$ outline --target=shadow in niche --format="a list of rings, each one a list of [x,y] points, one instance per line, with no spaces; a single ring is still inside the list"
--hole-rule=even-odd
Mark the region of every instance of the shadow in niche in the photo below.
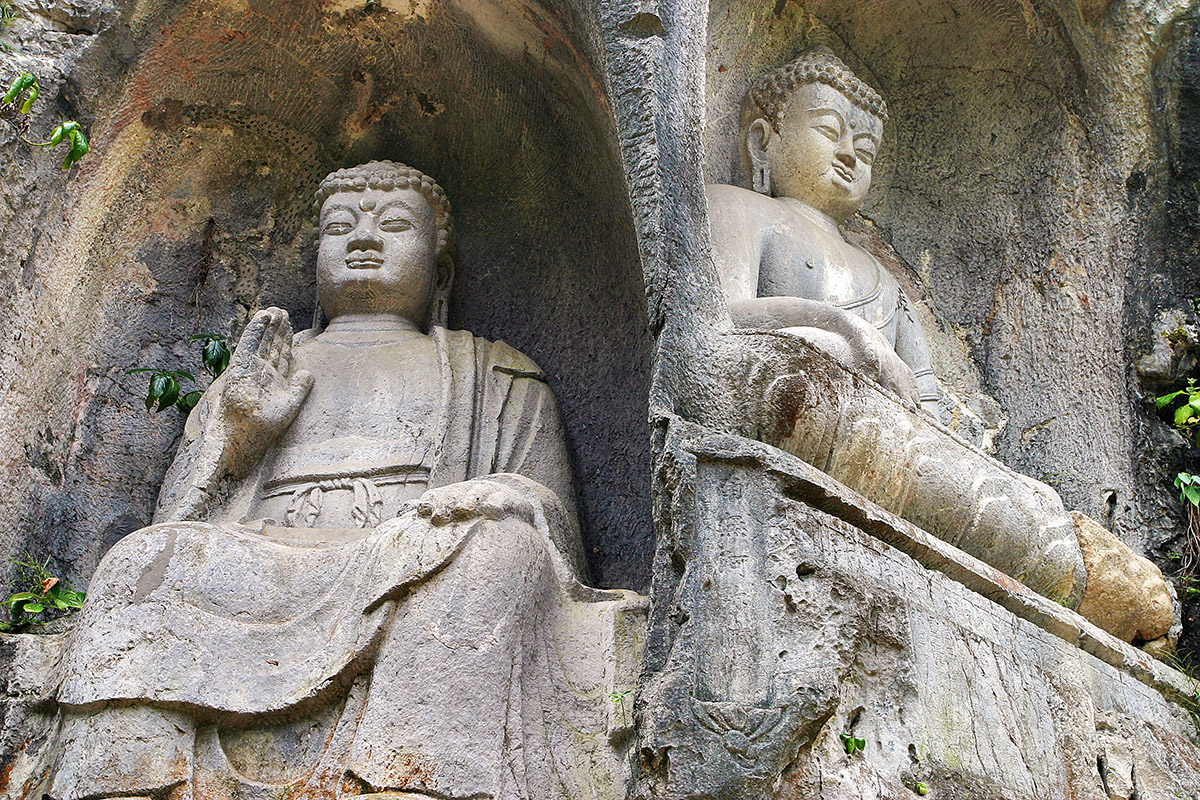
[[[298,329],[307,326],[315,305],[310,200],[318,180],[331,169],[375,158],[404,161],[430,174],[445,187],[453,206],[459,253],[450,326],[510,343],[540,363],[558,397],[572,448],[585,541],[598,584],[644,589],[648,586],[651,543],[647,402],[650,348],[635,237],[609,110],[589,42],[596,41],[588,4],[545,7],[526,2],[426,2],[330,3],[271,0],[246,4],[193,2],[166,15],[141,2],[127,16],[142,52],[114,110],[93,127],[99,159],[84,176],[80,206],[98,212],[73,226],[61,247],[84,261],[96,299],[79,300],[79,307],[117,306],[98,317],[122,321],[122,336],[144,350],[161,341],[167,323],[184,336],[197,327],[242,326],[249,311],[273,304],[288,308]],[[129,270],[130,242],[154,283],[148,308],[112,289]]]

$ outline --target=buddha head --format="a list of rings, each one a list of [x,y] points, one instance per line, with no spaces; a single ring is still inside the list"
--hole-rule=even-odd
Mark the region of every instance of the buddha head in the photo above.
[[[795,198],[841,223],[859,208],[870,186],[872,168],[887,114],[885,101],[857,77],[827,48],[809,50],[787,65],[761,75],[750,87],[744,108],[745,146],[755,190],[769,195]]]
[[[328,320],[347,314],[371,314],[394,315],[425,331],[432,324],[444,325],[453,274],[452,245],[453,237],[449,203],[442,188],[430,177],[409,166],[389,161],[377,161],[333,172],[323,180],[317,191],[314,207],[318,225],[317,281],[318,301]]]

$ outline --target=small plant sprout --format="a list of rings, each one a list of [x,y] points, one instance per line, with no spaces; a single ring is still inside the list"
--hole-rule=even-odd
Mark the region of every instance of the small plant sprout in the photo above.
[[[609,701],[615,704],[619,704],[623,702],[626,696],[632,693],[632,690],[627,690],[623,692],[613,692],[608,695]]]
[[[914,785],[914,791],[917,795],[921,796],[925,796],[928,791],[928,787],[926,783],[917,781]]]
[[[10,2],[0,0],[0,27],[10,27],[15,23],[17,16],[17,8]]]
[[[22,72],[15,77],[10,84],[7,91],[0,99],[0,118],[16,128],[19,138],[26,144],[32,147],[55,147],[65,141],[69,146],[62,165],[62,170],[67,170],[85,156],[91,150],[88,140],[76,121],[66,121],[56,127],[47,141],[39,142],[27,138],[31,110],[40,93],[40,87],[35,76],[27,72]]]
[[[203,388],[184,392],[181,382],[199,383],[192,373],[182,370],[168,370],[157,368],[135,368],[126,370],[126,374],[148,373],[150,377],[144,401],[147,411],[161,412],[172,405],[187,414],[197,405],[203,393]],[[230,362],[231,352],[226,336],[210,333],[199,333],[188,338],[189,343],[199,344],[202,364],[214,380],[224,372]]]
[[[841,733],[840,736],[845,752],[851,756],[857,751],[861,752],[865,750],[865,739],[855,737],[849,733]]]
[[[9,586],[14,590],[4,601],[11,613],[11,621],[0,625],[2,631],[19,631],[47,623],[55,613],[59,616],[73,613],[82,607],[86,593],[72,588],[49,571],[49,558],[40,563],[27,555],[24,560],[16,560],[9,562],[18,568],[18,576]]]
[[[196,382],[195,377],[189,372],[178,370],[164,370],[152,368],[137,368],[128,370],[126,374],[150,373],[150,378],[145,401],[146,410],[159,412],[174,405],[186,413],[191,411],[199,400],[202,391],[194,390],[181,395],[181,381]]]
[[[1182,400],[1183,402],[1173,410],[1173,423],[1175,428],[1190,438],[1194,435],[1196,444],[1200,446],[1200,387],[1197,388],[1195,379],[1189,379],[1187,387],[1155,398],[1156,408],[1163,409]]]
[[[201,358],[205,369],[214,379],[220,376],[228,366],[232,354],[225,336],[208,333],[202,333],[191,336],[188,341],[192,343],[201,343]]]

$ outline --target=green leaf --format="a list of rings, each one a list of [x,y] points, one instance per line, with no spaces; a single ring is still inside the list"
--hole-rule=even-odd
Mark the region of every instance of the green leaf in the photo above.
[[[11,605],[19,602],[31,600],[36,600],[39,596],[31,592],[20,592],[9,596],[5,601],[7,604]]]
[[[37,99],[39,91],[38,87],[35,83],[29,90],[28,96],[20,108],[20,113],[25,114],[29,113],[35,100]]]
[[[167,374],[177,379],[185,379],[196,383],[196,377],[190,372],[182,370],[173,370],[171,371],[166,371]]]
[[[168,388],[169,383],[174,381],[169,375],[159,371],[155,371],[151,376],[148,387],[146,401],[145,400],[147,411],[153,410],[155,403],[161,400]]]
[[[0,101],[6,103],[12,103],[24,93],[25,89],[37,82],[31,73],[23,72],[14,78],[10,85],[9,89]]]
[[[917,795],[922,796],[926,796],[928,789],[927,785],[923,782],[916,782],[914,786],[914,790]]]
[[[1161,409],[1162,408],[1171,402],[1180,395],[1185,394],[1185,390],[1181,390],[1162,396],[1156,397],[1155,401],[1157,408]]]
[[[52,598],[51,601],[55,607],[59,610],[65,610],[69,607],[65,602],[60,599],[56,598]]]
[[[200,390],[195,390],[182,395],[179,399],[176,404],[178,408],[186,413],[190,413],[195,407],[203,394]]]
[[[180,388],[178,381],[174,377],[167,375],[165,377],[166,383],[163,391],[159,397],[157,411],[160,412],[166,408],[174,405],[179,398]]]
[[[1180,428],[1186,428],[1192,415],[1192,409],[1190,405],[1185,405],[1175,410],[1173,419],[1175,427]]]
[[[41,613],[44,609],[44,605],[39,602],[26,602],[22,609],[23,613]]]
[[[202,348],[202,360],[205,367],[215,379],[227,368],[230,358],[230,350],[223,338],[208,338]]]

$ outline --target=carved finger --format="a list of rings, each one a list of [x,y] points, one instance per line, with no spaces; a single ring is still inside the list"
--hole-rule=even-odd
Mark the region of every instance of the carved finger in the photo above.
[[[442,525],[452,521],[455,504],[452,502],[447,503],[445,498],[439,498],[439,502],[435,504],[430,517],[431,523],[435,525]]]
[[[314,380],[313,376],[309,371],[301,369],[295,372],[291,377],[289,381],[289,390],[291,403],[292,407],[298,409],[311,390]]]
[[[278,370],[281,374],[286,375],[287,369],[287,360],[284,355],[284,349],[287,344],[290,351],[290,343],[292,332],[289,318],[286,310],[276,310],[279,312],[275,330],[267,351],[267,361]]]
[[[426,517],[431,517],[434,509],[434,505],[427,497],[423,497],[416,503],[416,509],[419,516]]]
[[[270,314],[266,311],[259,311],[253,317],[244,330],[232,355],[230,367],[235,369],[235,374],[239,371],[245,372],[259,348],[270,320]]]
[[[501,490],[496,490],[488,495],[479,506],[479,514],[491,520],[500,520],[510,515],[513,506],[512,499],[508,492]]]
[[[463,492],[459,496],[448,511],[452,519],[456,521],[463,521],[474,516],[476,508],[482,500],[480,486],[472,485]]]
[[[269,360],[269,356],[279,325],[279,309],[272,307],[260,313],[266,316],[266,322],[263,329],[262,335],[258,340],[255,352],[258,357],[265,360]]]

